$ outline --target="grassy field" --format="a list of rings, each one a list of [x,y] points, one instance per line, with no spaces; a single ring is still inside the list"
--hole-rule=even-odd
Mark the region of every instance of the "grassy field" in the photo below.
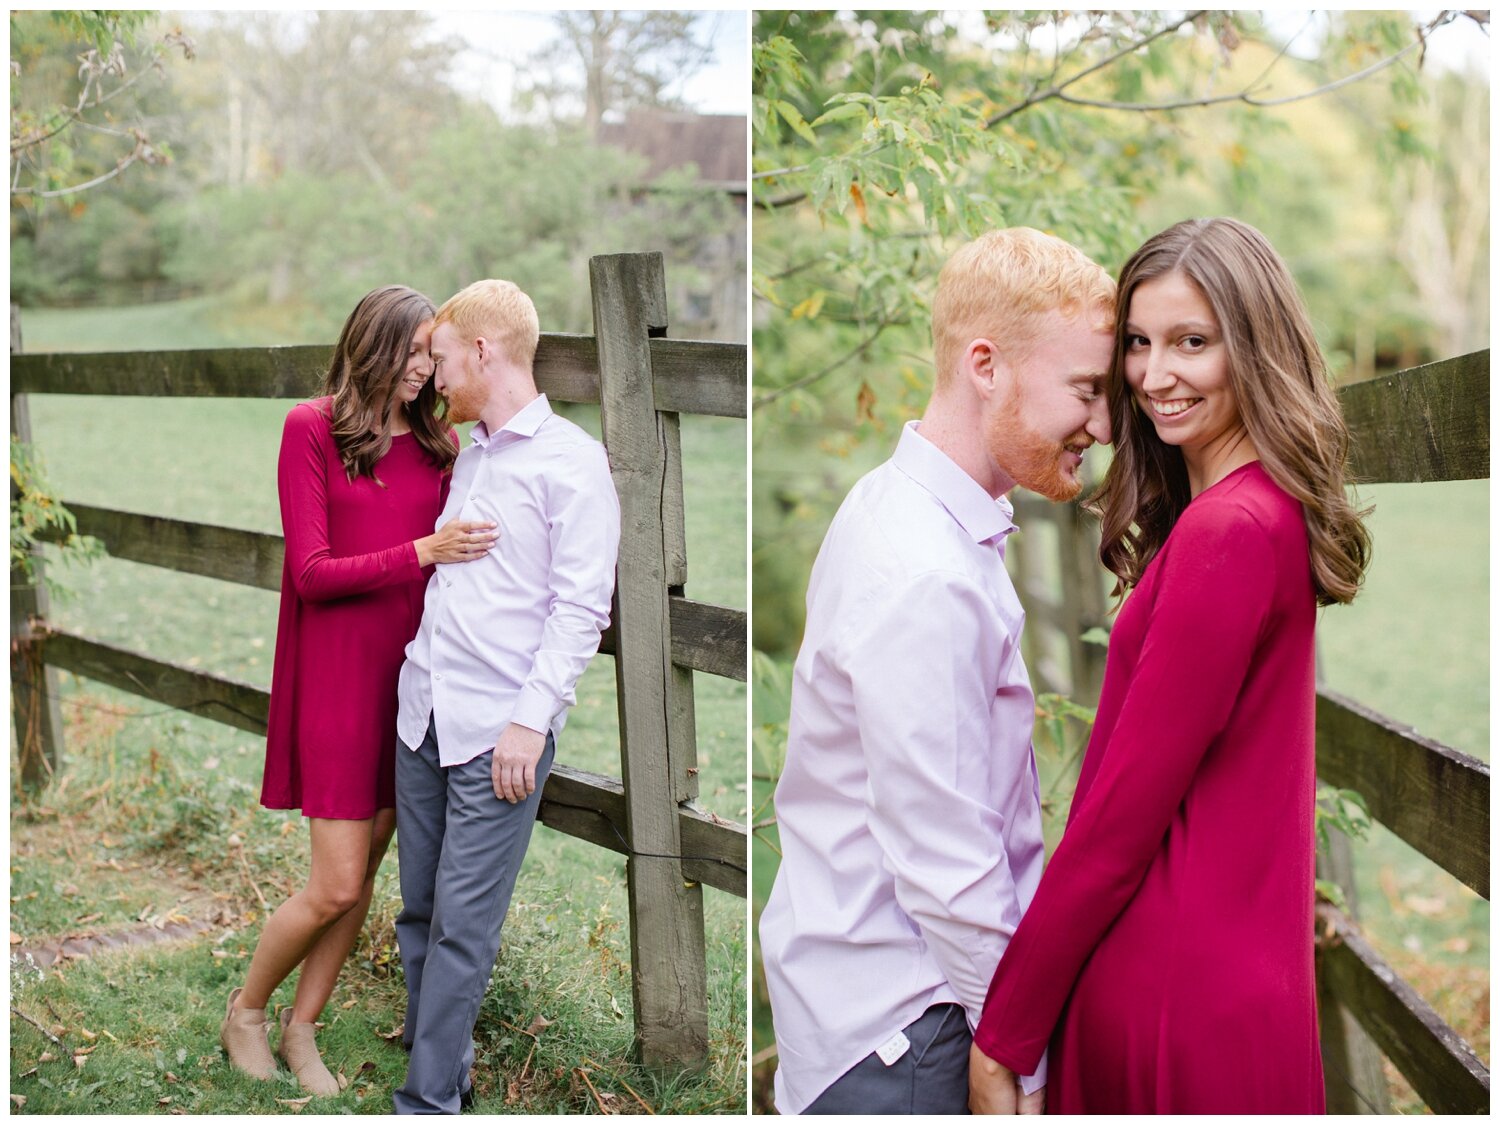
[[[257,806],[263,740],[64,675],[66,769],[36,803],[14,802],[11,821],[12,1005],[28,1019],[12,1019],[11,1091],[25,1113],[291,1112],[302,1108],[292,1079],[264,1085],[231,1073],[217,1046],[217,1027],[227,990],[240,980],[264,917],[305,876],[306,838],[300,817]],[[733,1113],[745,1110],[745,902],[706,890],[712,1059],[701,1075],[656,1075],[629,1062],[631,1027],[630,951],[623,857],[539,827],[517,886],[497,968],[477,1026],[479,1112],[600,1112]],[[274,464],[287,403],[235,400],[182,402],[35,395],[32,422],[49,478],[66,499],[258,530],[278,532]],[[268,687],[278,595],[106,558],[86,568],[55,570],[69,593],[54,602],[54,616],[69,629]],[[350,1080],[344,1093],[312,1109],[383,1114],[404,1072],[404,1054],[385,1037],[400,1023],[404,999],[392,928],[399,897],[394,863],[383,867],[370,925],[326,1012],[320,1040],[330,1067]],[[729,419],[683,419],[691,597],[745,606],[745,426]],[[696,675],[701,804],[728,819],[745,820],[745,685]],[[163,320],[163,310],[111,310],[116,335],[103,335],[88,314],[27,315],[23,327],[30,352],[74,342],[91,349],[222,345],[207,308],[177,301],[188,322]],[[587,671],[559,751],[559,762],[619,776],[618,735],[612,661],[604,656]],[[37,973],[23,959],[74,934],[129,935],[125,946]],[[174,923],[198,928],[181,941],[150,941]],[[596,410],[571,415],[597,434]],[[290,1001],[289,983],[272,1003]]]
[[[1366,589],[1352,606],[1323,610],[1319,625],[1320,659],[1328,685],[1484,761],[1489,759],[1489,482],[1461,482],[1429,485],[1389,485],[1362,489],[1362,499],[1377,506],[1370,523],[1375,546]],[[1489,904],[1377,824],[1368,840],[1355,844],[1360,921],[1383,956],[1488,1060],[1489,1056]],[[770,782],[786,712],[785,661],[755,683],[752,718],[755,735],[752,820],[762,823],[772,816]],[[769,1109],[769,1082],[775,1060],[768,1006],[757,960],[752,969],[752,1103]],[[753,847],[752,909],[757,918],[771,887],[778,859],[774,826],[758,830]],[[1408,1113],[1423,1109],[1407,1083],[1387,1064],[1395,1107]],[[1043,753],[1039,762],[1045,785],[1058,764]]]

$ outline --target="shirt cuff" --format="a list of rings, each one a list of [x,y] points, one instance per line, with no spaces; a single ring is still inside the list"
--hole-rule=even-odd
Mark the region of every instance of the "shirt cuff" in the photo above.
[[[1030,1075],[1020,1076],[1019,1081],[1023,1092],[1028,1095],[1034,1094],[1045,1086],[1047,1081],[1047,1054],[1044,1052],[1035,1072]]]
[[[543,734],[548,733],[557,709],[555,701],[539,690],[528,687],[523,688],[516,701],[510,721],[521,725]]]

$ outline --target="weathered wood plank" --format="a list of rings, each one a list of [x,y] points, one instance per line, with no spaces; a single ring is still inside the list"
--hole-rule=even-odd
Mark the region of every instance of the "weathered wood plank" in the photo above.
[[[1489,812],[1490,770],[1487,764],[1426,737],[1340,694],[1322,688],[1317,698],[1317,775],[1328,783],[1360,792],[1373,816],[1403,839],[1486,898],[1489,891]]]
[[[275,347],[17,355],[12,360],[12,392],[173,397],[212,397],[302,399],[316,395],[333,350],[327,344]],[[745,345],[705,341],[653,339],[648,345],[654,365],[661,364],[654,377],[657,408],[676,412],[731,417],[747,416],[747,350]],[[540,337],[534,371],[538,388],[559,402],[598,403],[600,396],[596,340],[590,336],[548,333]]]
[[[269,693],[253,685],[164,661],[69,632],[53,630],[43,642],[44,657],[49,664],[113,687],[256,734],[266,734]]]
[[[1319,971],[1334,992],[1435,1113],[1475,1114],[1489,1111],[1489,1072],[1471,1048],[1367,943],[1347,916],[1325,904],[1318,909],[1319,943]]]
[[[661,502],[666,476],[666,458],[654,397],[650,336],[665,326],[665,283],[660,253],[594,257],[590,262],[592,308],[601,375],[601,423],[621,507],[622,533],[614,611],[620,737],[631,859],[628,870],[637,1051],[647,1065],[699,1065],[707,1058],[706,971],[700,885],[685,881],[680,861],[640,857],[682,855],[667,746],[675,725],[670,720],[671,649]]]
[[[78,533],[97,537],[114,557],[274,591],[279,590],[285,541],[277,535],[196,523],[64,501],[77,519]],[[672,595],[670,599],[673,662],[684,667],[742,681],[746,680],[747,624],[745,612]],[[614,632],[612,627],[605,632],[599,651],[614,654]]]
[[[280,590],[284,552],[282,536],[92,506],[69,501],[67,505],[75,515],[79,533],[93,536],[103,543],[111,556],[268,590]]]
[[[539,817],[547,826],[621,854],[629,854],[624,833],[626,818],[624,787],[621,780],[565,766],[556,766],[545,785]],[[689,879],[741,897],[746,895],[747,834],[743,825],[728,822],[700,810],[688,808],[679,812],[680,830],[685,856],[681,861],[683,873]]]
[[[1350,475],[1358,482],[1417,482],[1489,478],[1489,353],[1488,349],[1342,387],[1338,396],[1351,433]]]
[[[671,629],[671,657],[673,664],[745,682],[748,670],[747,616],[745,612],[675,596],[669,598]]]

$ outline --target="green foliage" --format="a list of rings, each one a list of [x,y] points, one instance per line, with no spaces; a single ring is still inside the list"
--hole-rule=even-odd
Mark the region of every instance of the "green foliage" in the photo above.
[[[10,566],[12,574],[19,573],[29,585],[36,582],[35,550],[44,539],[58,543],[57,555],[64,563],[86,563],[104,555],[103,548],[94,537],[77,535],[75,516],[57,499],[54,491],[45,479],[37,450],[30,444],[12,439],[10,446],[11,499],[10,514]],[[46,580],[50,591],[56,594],[65,592],[53,574],[46,574]]]
[[[771,653],[789,653],[801,632],[801,595],[822,528],[857,476],[889,453],[899,424],[921,413],[931,382],[929,303],[935,275],[954,245],[986,227],[1029,224],[1077,244],[1112,272],[1147,234],[1192,215],[1231,214],[1260,226],[1288,259],[1336,370],[1361,376],[1483,346],[1487,290],[1484,80],[1418,70],[1418,30],[1405,12],[1317,15],[1298,37],[1295,52],[1255,13],[1007,11],[990,13],[761,11],[754,17],[755,405],[756,463],[775,466],[755,504],[756,644]],[[1423,180],[1416,171],[1436,158],[1453,174]],[[1334,94],[1316,91],[1395,59]],[[1461,16],[1447,12],[1421,29],[1430,37]]]

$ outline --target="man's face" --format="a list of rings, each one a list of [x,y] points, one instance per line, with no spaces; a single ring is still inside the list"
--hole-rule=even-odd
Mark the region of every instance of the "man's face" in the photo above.
[[[478,420],[488,399],[488,391],[477,370],[476,350],[472,343],[465,341],[448,321],[433,329],[431,344],[435,388],[448,402],[447,422],[455,425]]]
[[[985,422],[987,446],[998,467],[1018,484],[1053,501],[1070,500],[1081,491],[1082,452],[1096,441],[1108,444],[1111,435],[1104,387],[1113,352],[1113,333],[1095,329],[1087,313],[1067,318],[1055,309],[1044,316],[1040,334],[1028,354],[1012,360],[1011,390],[992,401]]]

